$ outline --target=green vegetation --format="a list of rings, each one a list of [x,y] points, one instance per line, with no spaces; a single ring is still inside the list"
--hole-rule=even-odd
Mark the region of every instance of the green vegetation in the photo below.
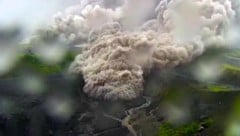
[[[228,116],[228,120],[226,124],[228,124],[224,127],[226,128],[225,131],[225,136],[239,136],[240,134],[239,127],[240,129],[240,96],[237,96],[234,101],[229,114]]]
[[[236,48],[234,49],[230,49],[230,50],[227,54],[228,57],[235,58],[239,58],[240,56],[240,49]]]
[[[208,91],[215,92],[225,92],[237,90],[235,88],[224,85],[208,85],[207,88]]]
[[[39,72],[43,74],[48,74],[61,72],[61,68],[60,65],[48,65],[43,63],[35,56],[31,54],[27,54],[27,55],[22,56],[20,60],[19,65],[23,65],[22,66],[30,68]]]
[[[25,55],[20,55],[18,60],[14,68],[9,71],[9,72],[2,76],[3,77],[10,77],[17,76],[23,71],[30,71],[45,75],[52,74],[60,73],[64,71],[70,64],[73,60],[75,56],[76,55],[70,52],[66,54],[64,58],[59,64],[51,65],[47,64],[43,62],[35,55],[31,53],[23,54]]]
[[[176,127],[175,127],[172,125],[168,123],[165,123],[161,125],[159,131],[158,136],[192,136],[199,131],[199,127],[200,127],[198,123],[192,122],[194,123],[187,124],[182,126]]]
[[[163,123],[160,127],[158,132],[158,136],[193,136],[199,132],[200,132],[201,127],[202,128],[208,128],[212,126],[214,122],[214,120],[210,118],[208,118],[206,119],[201,122],[191,122],[191,123],[179,126],[175,126],[169,123]]]
[[[224,71],[232,74],[238,74],[239,76],[240,72],[240,67],[228,64],[224,64],[223,67]]]
[[[232,75],[236,75],[234,76],[238,75],[239,77],[240,73],[240,69],[239,65],[240,59],[240,50],[238,49],[233,49],[235,50],[231,50],[223,56],[226,56],[224,57],[226,60],[231,62],[230,65],[227,61],[227,63],[222,65],[223,67],[224,73]]]

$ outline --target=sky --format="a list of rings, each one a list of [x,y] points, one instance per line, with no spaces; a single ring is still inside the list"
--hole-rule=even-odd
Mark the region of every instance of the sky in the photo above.
[[[0,0],[0,27],[2,27],[14,25],[19,25],[23,27],[25,27],[26,30],[31,31],[32,31],[38,27],[45,25],[49,23],[52,17],[56,12],[64,10],[64,8],[79,2],[81,0]]]

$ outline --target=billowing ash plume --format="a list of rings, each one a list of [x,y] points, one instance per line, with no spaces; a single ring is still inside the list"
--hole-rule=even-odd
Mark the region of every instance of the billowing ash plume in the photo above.
[[[168,34],[159,34],[155,32],[151,31],[145,32],[137,32],[133,33],[117,31],[112,31],[105,35],[100,34],[98,38],[91,42],[84,52],[78,56],[75,61],[71,66],[70,71],[74,74],[82,73],[84,77],[86,83],[84,87],[84,92],[88,93],[90,96],[107,99],[131,99],[137,97],[143,90],[143,74],[147,74],[154,66],[159,69],[163,69],[167,67],[173,67],[181,63],[189,61],[192,57],[192,53],[191,53],[194,48],[189,44],[182,44],[174,43],[173,37]]]
[[[74,74],[82,74],[85,81],[84,92],[93,97],[113,100],[120,99],[131,99],[135,98],[141,94],[143,90],[144,78],[152,69],[156,69],[160,70],[177,66],[177,65],[189,62],[194,58],[202,54],[208,47],[222,47],[228,45],[226,35],[229,27],[237,17],[237,4],[233,5],[233,0],[140,0],[95,0],[87,1],[83,0],[81,4],[67,9],[64,13],[60,13],[56,16],[53,30],[63,36],[74,44],[86,43],[87,45],[77,57],[70,67],[70,72]]]
[[[168,8],[162,13],[159,14],[163,14],[163,21],[164,27],[168,29],[172,32],[180,35],[181,36],[188,35],[186,36],[192,35],[198,37],[203,42],[204,46],[216,44],[218,45],[220,44],[225,45],[225,41],[224,37],[225,37],[226,28],[231,22],[234,18],[236,13],[232,8],[231,1],[229,0],[200,0],[198,1],[186,0],[182,2],[178,2],[172,1],[168,4]]]
[[[89,33],[91,30],[99,28],[103,25],[107,23],[116,22],[121,22],[121,25],[126,29],[133,29],[137,28],[149,18],[154,15],[154,5],[156,2],[156,0],[151,0],[147,1],[143,0],[104,0],[82,0],[80,5],[77,5],[66,9],[65,12],[56,14],[54,20],[54,24],[52,25],[53,31],[54,31],[60,34],[71,42],[75,44],[79,44],[79,43],[87,41]]]

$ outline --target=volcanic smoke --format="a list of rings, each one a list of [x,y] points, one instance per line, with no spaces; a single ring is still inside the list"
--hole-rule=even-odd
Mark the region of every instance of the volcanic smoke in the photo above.
[[[168,68],[172,68],[178,65],[190,62],[196,57],[202,54],[208,47],[229,47],[227,36],[229,28],[236,22],[238,15],[238,2],[231,0],[82,0],[80,4],[67,8],[64,12],[56,14],[55,20],[52,26],[53,30],[73,44],[85,45],[70,67],[69,72],[75,75],[82,74],[85,81],[83,91],[91,97],[110,100],[116,100],[120,99],[127,100],[133,99],[137,97],[143,92],[144,78],[153,69],[161,71]]]

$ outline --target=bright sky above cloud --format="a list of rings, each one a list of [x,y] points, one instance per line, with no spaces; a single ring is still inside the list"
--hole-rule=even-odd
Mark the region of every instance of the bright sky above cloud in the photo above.
[[[54,14],[59,11],[64,9],[64,8],[74,4],[78,2],[80,0],[0,0],[0,28],[1,26],[16,25],[20,25],[28,29],[28,30],[32,30],[39,26],[43,24],[47,24],[53,15]]]

